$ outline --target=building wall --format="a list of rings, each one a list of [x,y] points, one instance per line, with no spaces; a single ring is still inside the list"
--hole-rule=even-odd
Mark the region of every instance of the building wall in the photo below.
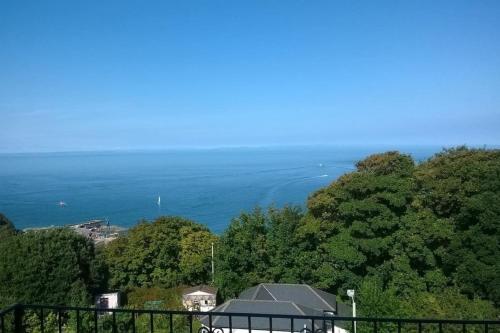
[[[120,297],[118,292],[114,293],[110,293],[97,295],[95,298],[95,303],[96,307],[100,308],[103,303],[101,302],[103,299],[107,299],[107,308],[110,309],[115,309],[119,307],[120,305]]]
[[[250,333],[249,330],[247,329],[236,329],[232,328],[232,333]],[[349,333],[349,331],[339,327],[335,326],[335,329],[333,333]],[[251,329],[251,333],[270,333],[269,330],[257,330]],[[223,333],[231,333],[231,331],[227,328],[223,328],[221,329]],[[273,333],[290,333],[290,331],[281,331],[273,330]],[[332,329],[328,329],[326,333],[332,333]],[[220,333],[220,331],[216,329],[215,328],[214,333]],[[295,331],[295,333],[301,333],[299,329],[298,331]]]
[[[200,291],[197,291],[192,293],[183,295],[183,305],[187,310],[192,311],[209,311],[213,309],[216,305],[216,295]]]

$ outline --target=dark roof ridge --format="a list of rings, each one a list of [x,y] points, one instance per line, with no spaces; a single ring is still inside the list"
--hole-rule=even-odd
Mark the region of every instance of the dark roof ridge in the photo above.
[[[305,315],[306,315],[304,311],[294,302],[291,302],[294,307],[298,310],[300,314]]]
[[[276,302],[277,300],[277,299],[268,288],[266,288],[265,284],[262,284],[262,286],[269,294]]]
[[[329,303],[320,295],[319,295],[315,289],[315,288],[312,287],[308,285],[306,285],[317,297],[321,299],[321,301],[327,305],[328,307],[334,311],[336,310],[336,309],[332,307],[330,303]]]
[[[260,283],[260,285],[266,285],[264,284],[271,285],[285,285],[302,286],[309,286],[308,284],[302,283]]]
[[[250,299],[255,300],[255,298],[257,294],[261,287],[262,283],[260,284],[258,284],[255,289],[255,291]]]

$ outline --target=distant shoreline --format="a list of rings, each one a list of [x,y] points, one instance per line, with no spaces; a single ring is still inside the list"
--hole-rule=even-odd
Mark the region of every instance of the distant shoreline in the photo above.
[[[22,229],[23,232],[51,230],[52,229],[69,229],[86,238],[92,240],[96,244],[104,243],[105,244],[117,238],[118,236],[127,232],[128,228],[123,227],[115,225],[107,224],[106,220],[102,219],[94,219],[75,224],[68,224],[60,226],[53,225],[49,226],[32,228],[26,228]]]

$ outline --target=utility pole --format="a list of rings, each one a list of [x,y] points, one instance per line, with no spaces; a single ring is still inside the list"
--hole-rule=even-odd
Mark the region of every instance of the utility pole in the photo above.
[[[211,264],[212,280],[212,284],[214,284],[214,244],[212,241],[211,246]]]

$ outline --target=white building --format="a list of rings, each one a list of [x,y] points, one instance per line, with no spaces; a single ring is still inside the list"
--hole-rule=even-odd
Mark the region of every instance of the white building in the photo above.
[[[109,292],[111,293],[98,294],[95,298],[95,304],[96,308],[105,310],[106,309],[115,309],[119,307],[120,305],[121,300],[120,293],[118,292]]]
[[[301,319],[293,319],[293,328],[291,318],[273,318],[271,324],[268,317],[251,317],[251,333],[268,333],[272,327],[272,333],[287,333],[294,332],[311,333],[320,330],[324,333],[347,333],[346,327],[350,327],[350,322],[335,321],[335,316],[351,317],[350,307],[337,302],[335,295],[323,291],[304,284],[266,284],[257,285],[242,292],[237,299],[230,300],[212,310],[214,312],[240,313],[299,316],[328,317],[328,320],[321,320]],[[248,333],[249,329],[248,317],[241,317],[235,316],[231,318],[232,333]],[[225,333],[229,333],[229,317],[222,315],[213,315],[211,327],[220,329]],[[209,316],[202,316],[201,321],[205,327],[210,327]]]
[[[213,287],[205,285],[201,285],[190,288],[184,290],[182,296],[182,302],[184,307],[189,311],[209,311],[216,307],[216,303],[217,289]]]

